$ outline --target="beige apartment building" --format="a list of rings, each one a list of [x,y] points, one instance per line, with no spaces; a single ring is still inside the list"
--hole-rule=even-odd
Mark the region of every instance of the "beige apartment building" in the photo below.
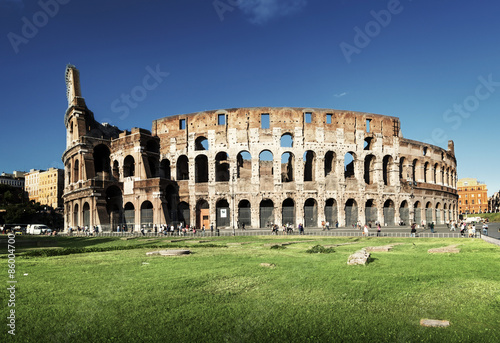
[[[54,208],[62,207],[62,197],[64,186],[64,170],[55,168],[51,168],[46,171],[40,170],[31,170],[25,177],[25,191],[28,193],[29,199],[44,205],[50,206]]]

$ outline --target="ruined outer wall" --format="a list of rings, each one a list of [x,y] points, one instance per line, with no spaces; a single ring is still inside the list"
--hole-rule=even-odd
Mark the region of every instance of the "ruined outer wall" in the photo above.
[[[160,137],[160,161],[169,160],[172,178],[179,185],[179,201],[189,204],[191,224],[196,226],[197,206],[201,201],[207,201],[210,208],[210,222],[215,224],[217,203],[225,199],[233,216],[230,220],[236,223],[238,206],[243,199],[251,203],[251,225],[255,227],[262,223],[260,206],[262,201],[271,200],[274,211],[271,218],[277,223],[282,224],[283,202],[287,199],[293,199],[295,223],[304,222],[311,213],[316,214],[312,219],[318,226],[325,218],[325,208],[333,205],[340,225],[349,224],[354,220],[364,222],[367,217],[391,224],[402,220],[400,207],[409,209],[403,216],[408,220],[444,222],[456,218],[457,203],[456,186],[456,164],[452,141],[449,150],[402,138],[399,118],[373,114],[326,109],[290,108],[260,108],[229,109],[166,117],[153,122],[152,135]],[[294,158],[286,167],[293,171],[292,181],[284,180],[281,156],[289,152]],[[246,163],[252,168],[245,174],[237,162],[237,155],[244,151],[249,152],[252,158]],[[178,160],[184,156],[188,161],[186,180],[178,180]],[[217,181],[216,169],[221,162],[228,164],[228,180]],[[354,175],[345,177],[344,158],[348,152],[352,157]],[[293,147],[281,147],[280,140],[285,133],[293,137]],[[273,154],[272,162],[259,161],[259,154],[266,149]],[[196,141],[201,138],[206,138],[209,150],[197,150]],[[197,183],[197,173],[205,168],[208,172],[207,180]],[[269,114],[269,128],[262,128],[262,114]],[[228,154],[227,160],[216,159],[220,152]],[[270,163],[272,172],[262,172]],[[308,158],[304,160],[303,155],[309,151]],[[371,209],[366,211],[367,203]]]

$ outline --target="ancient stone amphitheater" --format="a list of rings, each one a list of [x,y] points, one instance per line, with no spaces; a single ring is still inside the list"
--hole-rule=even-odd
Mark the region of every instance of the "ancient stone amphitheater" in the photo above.
[[[66,173],[64,201],[66,227],[99,225],[103,230],[114,230],[124,226],[131,230],[165,224],[227,228],[240,227],[253,228],[266,227],[271,224],[317,227],[323,222],[341,226],[370,222],[391,225],[434,222],[438,224],[457,219],[456,161],[453,142],[449,140],[447,149],[403,138],[399,118],[368,113],[314,108],[236,108],[170,116],[153,121],[152,130],[134,128],[130,131],[122,131],[113,126],[97,123],[81,96],[78,71],[70,65],[65,73],[68,92],[68,107],[65,118],[67,133],[67,146],[63,156]]]

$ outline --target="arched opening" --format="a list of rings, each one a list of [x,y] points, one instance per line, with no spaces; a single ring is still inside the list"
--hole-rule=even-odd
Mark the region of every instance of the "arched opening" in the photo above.
[[[449,215],[448,208],[447,204],[444,204],[443,207],[443,223],[448,223],[450,219],[449,220]]]
[[[293,146],[293,138],[292,134],[288,133],[284,133],[281,137],[280,142],[280,146],[283,148],[292,148]]]
[[[149,178],[155,178],[159,176],[159,166],[157,158],[153,157],[149,156],[151,157],[148,157],[149,173]]]
[[[146,144],[145,150],[148,152],[155,153],[159,153],[160,151],[159,143],[157,140],[153,139],[150,139]]]
[[[345,215],[346,227],[349,227],[357,224],[358,220],[358,210],[356,201],[353,199],[348,199],[345,204]]]
[[[310,198],[305,201],[304,206],[304,226],[307,227],[318,227],[317,210],[317,203],[315,199]]]
[[[171,180],[171,174],[170,165],[170,161],[167,159],[163,159],[160,164],[160,177],[169,180]]]
[[[354,166],[356,158],[354,153],[350,152],[349,152],[344,155],[344,173],[345,179],[354,178],[355,178],[355,170]]]
[[[269,199],[265,199],[260,202],[259,209],[259,223],[261,228],[264,228],[269,227],[274,224],[274,205],[273,201]]]
[[[151,202],[149,201],[144,201],[141,206],[141,228],[150,229],[153,227],[153,206]]]
[[[438,164],[437,163],[434,165],[433,176],[433,183],[436,184],[437,184],[438,180],[437,179],[437,172],[439,168]]]
[[[177,181],[188,180],[189,180],[189,174],[188,159],[186,155],[181,155],[177,160],[176,166],[177,176]],[[208,166],[207,169],[208,171]]]
[[[433,213],[432,206],[431,202],[427,202],[426,207],[425,216],[426,214],[426,223],[428,224],[432,222],[433,222]]]
[[[195,150],[198,151],[208,151],[209,149],[209,143],[207,138],[203,136],[199,136],[201,137],[197,137],[195,141]]]
[[[442,215],[441,204],[439,203],[436,204],[435,212],[436,224],[443,224]]]
[[[389,199],[384,202],[383,212],[384,218],[384,223],[388,226],[394,226],[395,224],[395,206],[393,201]]]
[[[195,157],[195,183],[204,183],[208,182],[208,159],[206,155],[201,155],[201,154]]]
[[[74,207],[73,218],[73,224],[74,226],[78,226],[80,225],[79,216],[79,205],[77,204],[76,203]]]
[[[93,151],[93,155],[95,171],[95,176],[101,178],[105,178],[105,179],[109,178],[110,169],[110,150],[105,144],[100,144],[95,147]]]
[[[337,203],[335,199],[331,198],[326,200],[325,205],[325,221],[329,223],[331,228],[332,227],[338,222],[338,212]]]
[[[428,175],[429,177],[429,162],[426,162],[424,165],[424,169],[423,173],[424,178],[424,182],[428,182],[429,178]]]
[[[296,221],[295,216],[295,203],[293,199],[289,198],[288,198],[283,201],[282,206],[282,224],[284,225],[288,225],[295,226]]]
[[[315,173],[316,155],[313,151],[309,150],[304,153],[303,157],[304,165],[304,182],[313,181],[315,181]]]
[[[237,156],[237,177],[240,179],[251,179],[252,173],[252,169],[251,154],[247,151],[241,151]]]
[[[374,155],[368,155],[365,157],[364,166],[364,179],[366,184],[373,184],[374,180],[375,168],[375,162],[376,160]]]
[[[405,200],[401,202],[399,212],[400,219],[402,223],[399,223],[403,225],[408,225],[410,224],[409,207],[408,202]]]
[[[366,137],[364,140],[364,150],[372,150],[373,146],[373,137]]]
[[[383,159],[383,179],[384,185],[388,185],[389,187],[392,183],[391,182],[391,173],[393,165],[393,160],[392,156],[389,155],[385,155]]]
[[[71,163],[68,163],[66,166],[66,180],[67,184],[71,184],[72,182],[72,167]]]
[[[124,207],[124,224],[127,229],[132,231],[134,229],[135,223],[135,208],[133,204],[131,202],[127,202]],[[114,230],[115,228],[113,225],[112,229]]]
[[[416,159],[414,159],[412,163],[412,181],[416,182],[417,180],[417,174],[418,160]]]
[[[182,224],[183,227],[187,226],[185,225],[190,225],[190,211],[189,204],[183,201],[177,205],[177,221]]]
[[[216,227],[230,227],[231,223],[230,216],[230,210],[228,201],[226,199],[222,199],[216,202]]]
[[[417,200],[414,204],[414,223],[421,225],[422,223],[422,216],[421,203],[418,201]]]
[[[328,151],[325,156],[324,162],[325,166],[324,164],[325,177],[336,174],[335,173],[335,164],[336,156],[334,152],[332,151]]]
[[[282,183],[285,183],[294,181],[294,155],[290,152],[286,152],[282,154],[281,159],[281,179]]]
[[[90,226],[90,207],[88,203],[86,201],[83,207],[83,226]]]
[[[216,182],[228,182],[230,178],[228,153],[224,152],[220,152],[216,155],[215,162],[215,174]]]
[[[207,201],[203,199],[202,199],[197,202],[196,209],[196,226],[201,229],[204,225],[207,230],[210,226],[211,228],[210,221],[209,205]]]
[[[166,202],[163,206],[163,210],[167,223],[172,223],[175,227],[178,223],[178,219],[177,215],[178,215],[177,207],[179,202],[178,188],[171,184],[165,188],[164,195]]]
[[[74,182],[78,182],[80,179],[79,169],[80,170],[79,164],[79,160],[77,159],[76,158],[74,165],[74,170],[73,174],[74,174],[73,180]]]
[[[106,189],[106,207],[109,220],[108,223],[112,229],[122,224],[122,212],[121,210],[123,205],[122,192],[118,187],[113,185]],[[100,224],[105,224],[104,222]]]
[[[135,161],[133,157],[129,155],[125,157],[124,162],[123,169],[123,173],[124,177],[131,177],[135,176]]]
[[[273,155],[270,151],[266,150],[263,150],[259,155],[259,172],[260,178],[268,178],[272,179],[273,173]]]
[[[406,159],[405,157],[401,157],[400,159],[399,166],[399,179],[402,179],[407,180],[409,177],[406,166],[405,167]]]
[[[238,205],[238,226],[243,228],[243,224],[246,228],[251,226],[251,205],[249,201],[245,199],[246,200],[241,200]]]
[[[365,223],[374,225],[378,220],[378,212],[374,199],[368,199],[365,204]]]

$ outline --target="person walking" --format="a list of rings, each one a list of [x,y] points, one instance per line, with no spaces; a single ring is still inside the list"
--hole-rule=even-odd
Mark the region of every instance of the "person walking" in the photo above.
[[[368,226],[369,225],[365,224],[363,230],[363,236],[369,236],[369,231]]]
[[[416,235],[416,226],[414,222],[411,226],[411,237],[415,237]]]
[[[381,227],[379,223],[377,226],[377,237],[379,237],[381,233]]]

